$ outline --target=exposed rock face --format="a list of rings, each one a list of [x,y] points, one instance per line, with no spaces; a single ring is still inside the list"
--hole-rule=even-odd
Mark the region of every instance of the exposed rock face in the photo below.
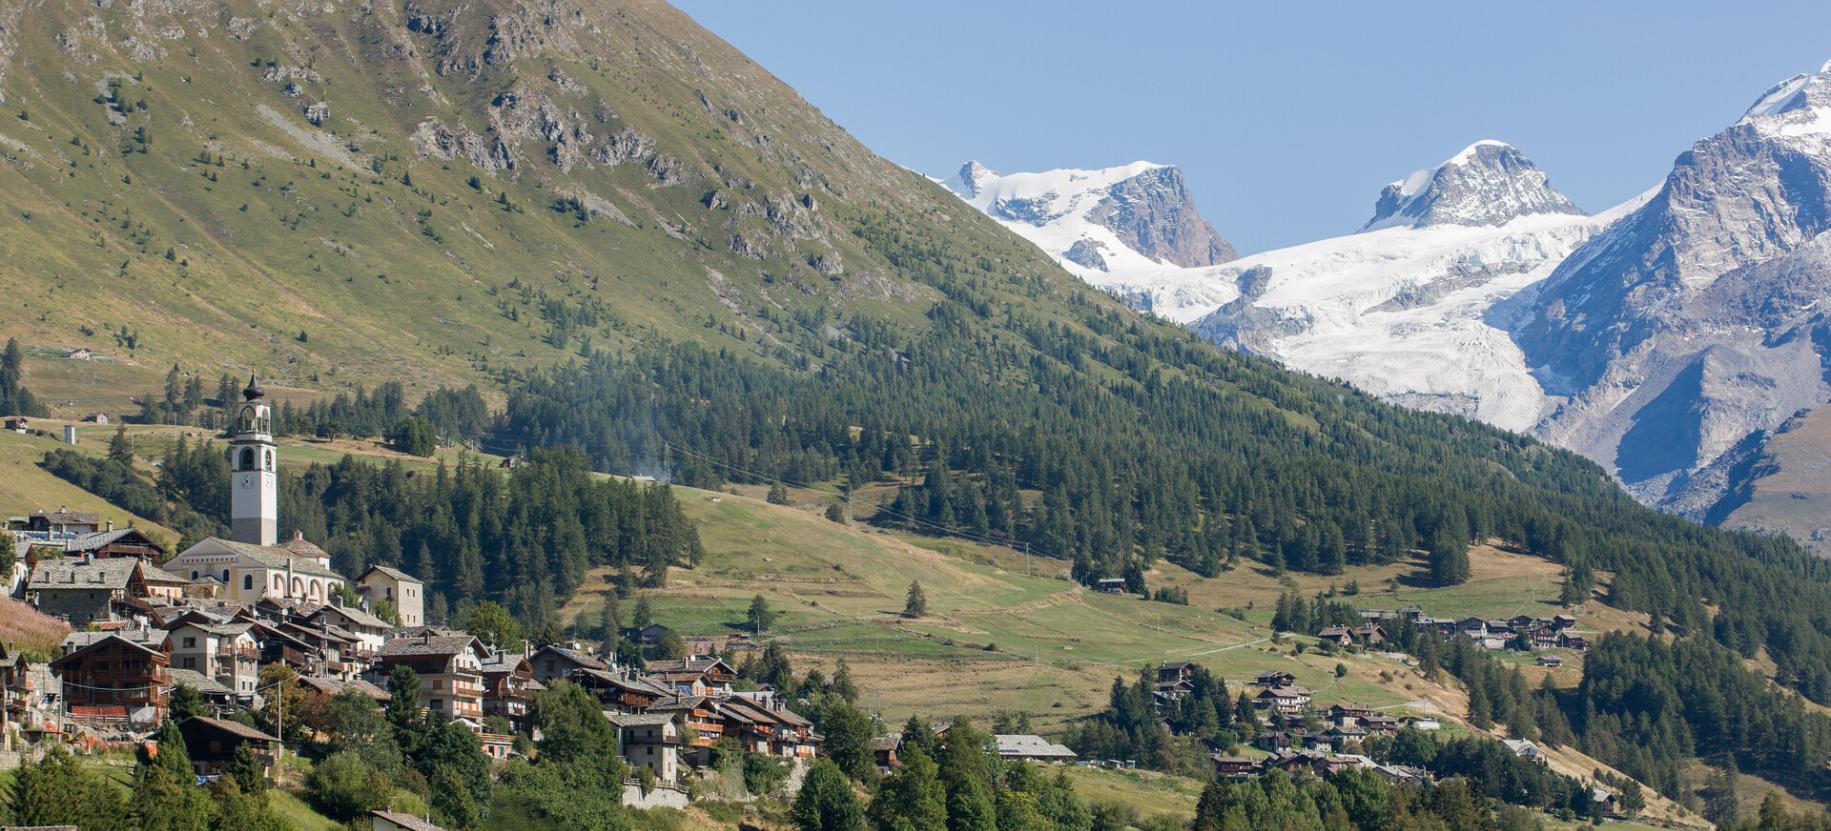
[[[1486,139],[1476,143],[1436,167],[1418,171],[1385,187],[1376,202],[1374,214],[1362,230],[1399,226],[1422,228],[1435,225],[1500,226],[1520,216],[1539,214],[1580,214],[1584,213],[1548,183],[1546,175],[1511,145]]]
[[[1739,122],[1680,155],[1660,191],[1645,206],[1577,251],[1540,287],[1534,310],[1516,329],[1516,338],[1548,390],[1569,399],[1539,432],[1612,465],[1629,488],[1645,500],[1695,514],[1721,496],[1724,477],[1703,474],[1752,434],[1777,429],[1794,411],[1831,400],[1825,367],[1831,364],[1831,325],[1823,302],[1831,285],[1831,139],[1831,73],[1790,78],[1763,95]]]
[[[1235,249],[1200,215],[1180,169],[1144,162],[1097,170],[1069,169],[1001,175],[971,160],[947,184],[970,203],[1032,240],[1070,269],[1112,291],[1123,291],[1129,275],[1178,267],[1193,268],[1222,264],[1236,258]]]
[[[1235,259],[1236,250],[1197,212],[1181,171],[1174,167],[1158,167],[1111,185],[1099,203],[1087,216],[1090,220],[1113,231],[1124,244],[1145,256],[1186,268],[1215,265]]]

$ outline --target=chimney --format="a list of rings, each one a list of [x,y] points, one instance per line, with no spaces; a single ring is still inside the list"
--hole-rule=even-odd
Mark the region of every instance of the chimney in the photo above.
[[[114,530],[114,522],[111,518],[105,522],[105,530],[110,531]]]

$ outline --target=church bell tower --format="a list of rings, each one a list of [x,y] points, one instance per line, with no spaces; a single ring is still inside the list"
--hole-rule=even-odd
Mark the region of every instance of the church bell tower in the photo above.
[[[231,536],[235,541],[266,546],[276,545],[278,529],[276,449],[272,434],[272,413],[263,389],[252,374],[248,385],[243,391],[244,401],[236,412],[230,448],[231,490]]]

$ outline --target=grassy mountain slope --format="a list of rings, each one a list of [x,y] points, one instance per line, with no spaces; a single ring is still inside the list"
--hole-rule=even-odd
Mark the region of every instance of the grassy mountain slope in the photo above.
[[[660,2],[270,5],[181,2],[151,6],[56,2],[0,8],[1,187],[9,198],[0,226],[13,302],[0,311],[0,327],[35,346],[88,347],[156,375],[172,362],[207,373],[256,367],[280,379],[319,387],[375,378],[422,384],[470,379],[495,366],[549,363],[587,342],[616,347],[660,335],[784,358],[801,351],[802,339],[777,323],[822,308],[835,317],[857,312],[914,325],[936,292],[890,277],[890,265],[849,233],[866,213],[941,227],[984,259],[1024,265],[1023,285],[986,288],[999,296],[1079,288],[1027,246],[917,175],[878,159],[761,69]]]
[[[1786,533],[1820,556],[1831,555],[1831,524],[1826,522],[1826,505],[1831,503],[1831,432],[1831,407],[1818,407],[1788,422],[1761,447],[1758,455],[1737,469],[1732,484],[1735,488],[1723,507],[1732,508],[1719,520],[1723,526]]]

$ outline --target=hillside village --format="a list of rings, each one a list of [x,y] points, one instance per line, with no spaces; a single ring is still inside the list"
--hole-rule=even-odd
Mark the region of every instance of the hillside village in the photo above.
[[[207,537],[175,553],[135,527],[118,528],[91,512],[41,509],[9,520],[16,555],[16,596],[75,629],[46,662],[12,654],[1,674],[8,718],[27,753],[61,742],[96,747],[147,739],[172,714],[173,696],[196,694],[209,708],[180,722],[198,776],[221,776],[236,747],[249,743],[271,767],[282,743],[245,716],[267,711],[278,683],[295,684],[319,703],[351,690],[387,707],[394,674],[404,667],[417,679],[417,708],[469,727],[486,755],[500,763],[525,752],[517,737],[539,736],[529,717],[534,696],[560,678],[588,690],[618,734],[620,752],[632,771],[623,801],[641,807],[688,805],[693,777],[715,764],[715,747],[723,738],[792,766],[791,785],[820,754],[825,738],[769,688],[739,689],[730,650],[751,647],[743,638],[691,638],[684,658],[629,662],[605,644],[577,642],[493,646],[469,632],[427,622],[425,583],[399,568],[373,564],[354,576],[337,573],[326,551],[300,534],[278,540],[277,448],[265,390],[251,377],[228,435],[232,494],[229,538]],[[1345,769],[1369,771],[1397,785],[1435,781],[1423,767],[1377,762],[1361,751],[1367,739],[1394,737],[1401,729],[1436,731],[1443,725],[1436,716],[1393,717],[1359,704],[1318,706],[1290,673],[1267,672],[1252,680],[1252,758],[1213,753],[1215,775],[1232,780],[1277,771],[1327,776]],[[1415,607],[1362,611],[1363,624],[1326,626],[1313,633],[1320,648],[1367,650],[1384,646],[1386,624],[1466,638],[1486,648],[1540,650],[1540,665],[1556,665],[1551,650],[1586,648],[1573,616],[1437,619]],[[995,735],[995,753],[1010,760],[1131,768],[1137,760],[1088,758],[1039,735]],[[1196,683],[1197,664],[1183,660],[1157,666],[1153,706],[1172,713]],[[911,740],[904,730],[873,739],[872,752],[881,773],[896,770]],[[653,623],[626,631],[632,641],[651,650],[672,633]],[[1523,739],[1506,744],[1516,756],[1543,765],[1540,748]],[[1615,814],[1614,795],[1595,790],[1599,814]]]
[[[353,577],[336,572],[326,551],[300,535],[277,541],[277,449],[271,431],[272,412],[260,383],[250,378],[228,446],[234,484],[230,539],[206,538],[176,553],[135,528],[117,528],[90,512],[38,510],[9,522],[17,559],[18,596],[39,611],[76,627],[45,664],[12,654],[3,674],[6,716],[28,749],[62,741],[90,747],[146,739],[172,712],[173,697],[182,689],[200,696],[210,710],[179,725],[207,745],[189,748],[198,776],[219,775],[237,744],[252,742],[268,766],[279,752],[280,739],[233,719],[266,708],[278,684],[296,684],[321,700],[352,689],[383,705],[391,700],[390,680],[403,667],[418,679],[417,707],[471,728],[488,756],[499,761],[518,753],[515,735],[537,733],[528,721],[534,694],[561,678],[591,691],[618,732],[624,759],[644,776],[630,782],[625,799],[634,806],[686,805],[688,772],[711,763],[712,746],[729,737],[746,750],[782,759],[800,769],[817,754],[824,738],[768,691],[736,691],[733,667],[714,655],[647,661],[639,668],[584,643],[494,646],[463,630],[427,624],[424,582],[399,569],[375,564]],[[653,647],[666,628],[652,625],[631,634]]]

